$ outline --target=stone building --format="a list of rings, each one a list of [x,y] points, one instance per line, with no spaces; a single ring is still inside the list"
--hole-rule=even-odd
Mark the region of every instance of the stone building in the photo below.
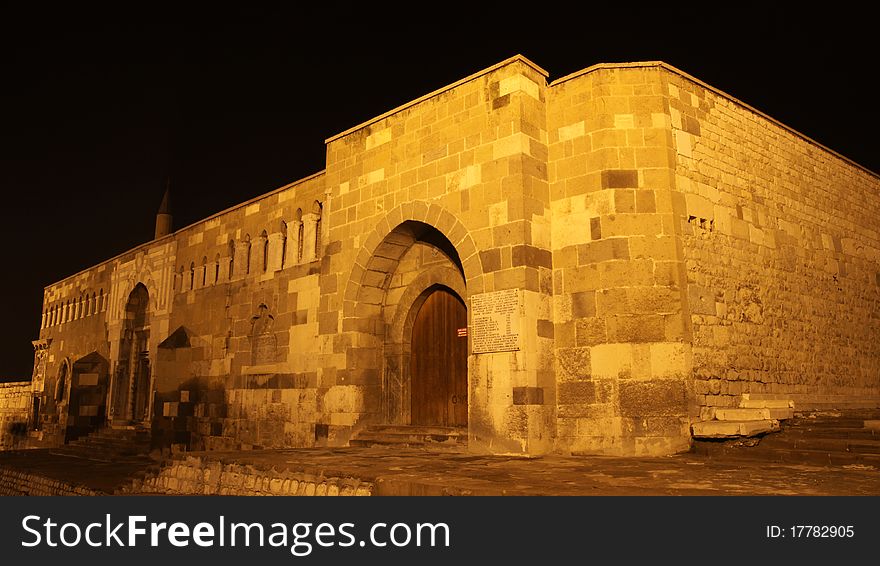
[[[34,444],[54,445],[108,426],[150,426],[155,443],[200,448],[344,446],[380,424],[466,431],[469,451],[534,455],[548,452],[659,455],[688,449],[695,427],[745,400],[792,402],[798,407],[880,406],[880,182],[878,176],[716,89],[662,62],[601,64],[548,83],[546,71],[519,55],[326,139],[326,169],[172,233],[167,201],[159,212],[156,239],[45,288],[41,330],[36,346],[29,428]]]

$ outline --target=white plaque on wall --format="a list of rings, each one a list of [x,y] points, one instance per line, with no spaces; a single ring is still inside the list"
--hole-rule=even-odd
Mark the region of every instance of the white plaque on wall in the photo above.
[[[520,350],[520,294],[518,289],[512,289],[494,292],[471,295],[472,331],[472,353],[483,353],[513,351]]]

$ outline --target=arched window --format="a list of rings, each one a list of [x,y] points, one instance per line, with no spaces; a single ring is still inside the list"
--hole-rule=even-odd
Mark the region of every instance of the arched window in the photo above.
[[[107,305],[107,298],[103,291],[102,287],[99,292],[100,311],[98,312],[102,312],[106,311]]]
[[[194,289],[195,271],[195,266],[194,262],[191,262],[190,269],[190,273],[189,280],[190,278],[189,288],[190,290]]]
[[[315,234],[315,257],[320,258],[321,232],[322,208],[322,203],[316,200],[313,204],[313,208],[312,212],[317,215]]]
[[[86,294],[85,300],[85,304],[84,315],[82,316],[90,316],[91,314],[92,304],[90,295]]]
[[[68,363],[64,361],[61,366],[55,386],[54,397],[56,402],[61,402],[64,397],[66,383],[69,373]]]
[[[246,275],[250,273],[250,269],[251,243],[249,234],[245,234],[245,241],[247,245],[246,248],[246,266],[245,273]]]
[[[296,258],[296,263],[300,262],[302,258],[303,242],[303,232],[302,213],[302,209],[297,209],[295,216],[295,220],[297,221],[298,230],[297,239],[297,250],[295,250]]]
[[[219,281],[220,265],[220,254],[218,253],[215,258],[214,273],[214,278],[213,280],[214,284],[218,283]]]
[[[233,240],[230,240],[228,245],[229,251],[229,271],[228,276],[230,280],[233,276],[234,270],[235,248],[235,244]]]
[[[280,226],[280,232],[282,236],[281,241],[282,239],[281,259],[280,264],[281,268],[285,266],[287,250],[287,224],[281,219]]]
[[[182,292],[185,290],[185,280],[184,273],[185,269],[183,265],[181,265],[179,269],[179,278],[180,280],[179,291]]]
[[[91,296],[92,311],[91,314],[96,314],[98,311],[98,307],[96,299],[96,294],[93,292]]]
[[[202,280],[201,285],[202,287],[206,286],[207,268],[207,257],[203,255],[202,268]]]
[[[268,238],[267,231],[263,230],[260,237],[261,241],[260,241],[262,256],[262,270],[265,274],[268,268]]]

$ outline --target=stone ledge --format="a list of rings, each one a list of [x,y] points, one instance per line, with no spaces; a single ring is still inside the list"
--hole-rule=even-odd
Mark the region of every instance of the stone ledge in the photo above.
[[[692,426],[693,436],[697,438],[729,438],[743,436],[754,436],[771,432],[778,431],[780,428],[778,420],[766,420],[726,421],[709,421],[694,423]]]
[[[743,394],[739,406],[741,408],[758,408],[781,409],[794,409],[795,405],[793,401],[788,399],[750,399],[748,394]]]
[[[720,421],[741,421],[764,420],[781,420],[793,418],[793,409],[789,408],[764,408],[716,408],[714,412],[715,418]]]

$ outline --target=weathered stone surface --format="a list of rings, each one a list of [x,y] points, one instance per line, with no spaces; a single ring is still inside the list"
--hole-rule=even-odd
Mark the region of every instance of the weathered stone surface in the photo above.
[[[723,438],[744,436],[749,437],[774,431],[779,429],[778,421],[768,420],[728,421],[715,420],[695,423],[692,425],[692,429],[694,437],[703,438]]]
[[[738,421],[778,419],[776,420],[790,419],[793,415],[793,410],[789,408],[717,408],[715,411],[715,418],[719,420]]]

